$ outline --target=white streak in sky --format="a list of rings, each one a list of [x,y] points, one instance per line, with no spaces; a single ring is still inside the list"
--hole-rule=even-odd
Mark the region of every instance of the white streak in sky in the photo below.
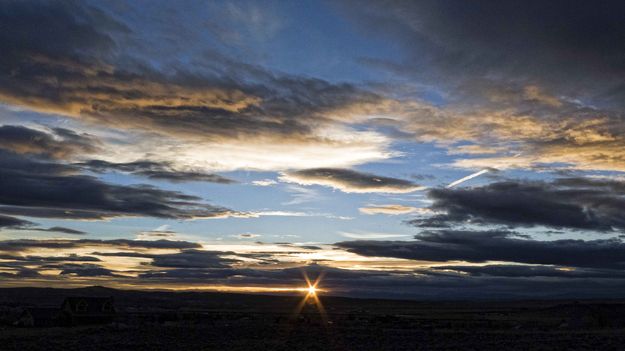
[[[457,180],[449,184],[446,188],[451,188],[457,185],[474,178],[486,173],[489,172],[489,169],[484,169]]]

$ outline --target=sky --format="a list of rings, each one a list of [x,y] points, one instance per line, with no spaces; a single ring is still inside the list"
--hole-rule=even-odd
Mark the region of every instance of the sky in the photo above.
[[[620,1],[321,1],[0,1],[0,287],[23,286],[73,287],[95,285],[129,289],[187,289],[260,292],[296,291],[306,284],[302,275],[320,276],[323,293],[347,296],[420,299],[625,297],[625,5]]]

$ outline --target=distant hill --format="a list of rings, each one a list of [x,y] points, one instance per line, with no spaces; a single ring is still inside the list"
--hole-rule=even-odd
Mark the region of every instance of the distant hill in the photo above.
[[[207,309],[257,311],[290,311],[302,301],[305,295],[274,295],[189,291],[149,290],[125,290],[96,286],[65,289],[57,288],[40,288],[32,287],[10,288],[0,288],[0,304],[44,306],[56,306],[61,304],[67,296],[112,296],[115,300],[115,305],[119,307],[131,307],[177,309]],[[398,300],[362,299],[328,296],[321,296],[322,301],[332,301],[332,305],[353,308],[364,305],[373,306],[388,306],[392,305],[405,306],[408,302]]]
[[[112,296],[115,300],[115,305],[122,308],[187,309],[255,311],[289,312],[303,300],[304,295],[271,295],[191,291],[120,290],[99,286],[66,289],[25,287],[17,288],[0,288],[0,305],[59,306],[67,296]],[[557,306],[574,304],[580,301],[584,304],[605,304],[624,305],[625,300],[574,300],[570,299],[554,300],[510,301],[414,301],[352,298],[320,295],[320,298],[327,310],[337,312],[342,311],[365,310],[369,312],[400,313],[412,310],[422,310],[434,306],[438,309],[456,309],[465,310],[510,308],[514,309],[531,308],[550,308]]]

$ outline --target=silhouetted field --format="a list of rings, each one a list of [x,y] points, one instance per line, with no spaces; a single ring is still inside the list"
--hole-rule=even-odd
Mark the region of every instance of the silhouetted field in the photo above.
[[[429,302],[353,299],[337,297],[320,297],[326,312],[322,314],[311,299],[297,312],[302,296],[275,296],[188,292],[158,292],[126,291],[98,288],[74,289],[0,289],[0,305],[5,323],[0,330],[0,349],[5,350],[422,350],[441,349],[476,350],[569,350],[623,349],[625,342],[625,301],[563,301]],[[113,296],[117,312],[115,322],[101,325],[85,325],[42,327],[17,327],[12,325],[11,318],[30,306],[59,306],[67,296]]]

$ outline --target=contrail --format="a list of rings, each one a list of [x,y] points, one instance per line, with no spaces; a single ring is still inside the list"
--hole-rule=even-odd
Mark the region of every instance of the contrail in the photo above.
[[[468,180],[472,179],[481,175],[489,172],[490,171],[498,172],[499,170],[495,168],[486,168],[457,180],[447,185],[446,188],[451,188]],[[512,156],[512,158],[517,158],[521,156],[523,152],[520,152]]]
[[[446,188],[451,188],[468,180],[472,179],[488,172],[489,172],[489,169],[484,169],[477,172],[457,180],[453,182],[446,186]]]

